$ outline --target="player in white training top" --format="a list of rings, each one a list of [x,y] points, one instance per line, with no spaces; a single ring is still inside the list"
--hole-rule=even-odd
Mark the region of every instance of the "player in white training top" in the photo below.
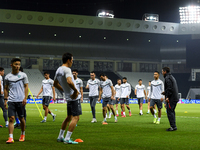
[[[150,104],[150,108],[151,112],[154,117],[153,123],[160,124],[161,115],[162,103],[164,99],[164,97],[161,93],[165,92],[164,91],[164,85],[163,80],[162,82],[159,78],[159,73],[160,72],[156,71],[154,73],[154,79],[151,83],[151,88],[149,98]],[[153,109],[155,104],[157,105],[158,111],[158,121],[157,118]]]
[[[119,102],[120,104],[121,90],[121,79],[117,79],[117,83],[114,88],[115,92],[115,97],[116,111],[116,116],[120,116],[118,114],[118,104]],[[121,103],[120,106],[122,112],[122,108]]]
[[[150,96],[149,98],[151,87],[151,81],[149,81],[149,86],[147,88],[147,97],[148,109],[147,114],[151,113],[150,112],[150,101],[149,100]],[[154,112],[157,113],[156,110],[156,103],[154,106]]]
[[[4,72],[4,68],[0,67],[0,106],[3,112],[3,117],[5,121],[5,126],[8,127],[8,120],[7,111],[4,106],[4,93],[3,80]]]
[[[106,75],[102,73],[100,74],[100,78],[102,81],[100,83],[99,100],[98,98],[99,103],[102,97],[103,101],[102,105],[103,109],[103,113],[104,121],[102,122],[103,126],[105,124],[107,124],[106,118],[107,108],[107,104],[109,104],[110,108],[112,111],[115,118],[115,122],[117,122],[117,116],[116,118],[114,108],[113,106],[115,98],[114,99],[115,94],[113,86],[112,81],[105,76]]]
[[[25,140],[25,127],[24,112],[25,106],[27,102],[28,90],[28,80],[27,75],[23,72],[21,72],[19,71],[21,63],[21,60],[17,58],[13,58],[11,61],[12,72],[6,75],[5,79],[4,98],[5,102],[4,105],[6,109],[8,109],[9,124],[8,126],[9,132],[9,137],[8,141],[5,142],[8,143],[14,143],[13,136],[15,115],[17,111],[17,113],[19,117],[21,128],[21,135],[19,141],[22,142]],[[8,108],[7,107],[7,100],[8,102]]]
[[[143,115],[143,110],[142,112],[143,106],[143,102],[144,98],[147,99],[145,88],[145,85],[142,84],[142,79],[140,79],[139,78],[138,83],[135,88],[135,95],[137,96],[138,102],[140,113],[138,114]]]
[[[52,115],[53,119],[54,122],[55,120],[56,115],[52,113],[48,107],[49,107],[50,102],[52,98],[52,92],[53,94],[53,98],[54,102],[56,100],[55,97],[55,89],[53,85],[54,81],[50,78],[50,74],[46,71],[45,70],[44,75],[45,79],[42,82],[42,86],[37,96],[36,97],[37,99],[39,95],[43,92],[43,101],[42,99],[43,108],[45,111],[45,115],[44,120],[41,121],[41,123],[45,123],[46,122],[48,113],[51,115]]]
[[[95,72],[91,71],[93,72],[90,72],[90,77],[92,78],[88,80],[87,83],[86,89],[89,89],[89,93],[90,105],[93,117],[92,121],[90,122],[93,123],[97,122],[96,117],[95,111],[96,111],[95,109],[96,103],[98,99],[99,95],[100,81],[99,79],[95,78],[96,76]]]
[[[73,58],[72,54],[68,53],[64,53],[66,54],[63,54],[62,59],[63,65],[58,68],[56,72],[54,83],[54,85],[58,90],[63,91],[64,91],[65,95],[65,99],[67,100],[67,116],[63,122],[60,130],[59,135],[57,139],[58,142],[63,142],[66,144],[78,144],[78,142],[72,141],[70,138],[75,128],[77,123],[79,120],[79,115],[83,114],[82,113],[81,107],[81,103],[80,101],[81,97],[80,93],[79,93],[74,80],[70,67],[72,66],[73,62]],[[64,137],[64,133],[68,125],[69,125],[67,133],[65,139]]]

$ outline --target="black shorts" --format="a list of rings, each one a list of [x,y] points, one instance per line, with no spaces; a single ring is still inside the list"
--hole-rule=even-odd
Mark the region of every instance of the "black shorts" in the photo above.
[[[141,98],[137,98],[138,100],[138,104],[140,104],[138,105],[143,104],[144,97],[143,99],[143,97]]]
[[[73,116],[77,116],[82,115],[82,111],[80,99],[79,100],[71,101],[67,101],[67,114],[68,116],[72,115]]]
[[[151,99],[150,103],[150,107],[154,107],[155,103],[157,106],[157,108],[161,109],[162,107],[162,103],[160,99]]]
[[[42,104],[48,107],[50,102],[52,98],[51,96],[43,96]]]
[[[107,104],[112,105],[114,105],[114,100],[113,100],[110,98],[103,98],[102,108],[103,107],[107,107]]]
[[[21,119],[22,118],[24,117],[25,106],[22,106],[22,102],[8,102],[8,117],[15,116],[16,111],[18,115]]]
[[[120,104],[124,104],[129,105],[129,98],[121,98],[120,100]]]
[[[115,104],[119,104],[120,102],[120,97],[118,102],[118,97],[116,97],[115,102]]]

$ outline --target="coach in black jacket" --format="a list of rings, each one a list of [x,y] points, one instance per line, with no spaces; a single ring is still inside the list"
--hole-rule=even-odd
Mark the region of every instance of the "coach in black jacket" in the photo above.
[[[168,119],[170,123],[171,127],[166,130],[167,131],[173,131],[177,130],[175,118],[175,110],[178,100],[179,102],[178,93],[178,89],[177,84],[175,78],[171,75],[170,70],[170,68],[169,67],[165,67],[162,69],[162,73],[165,79],[164,85],[165,87],[165,92],[164,90],[163,95],[165,95],[165,99],[167,107],[167,113]]]

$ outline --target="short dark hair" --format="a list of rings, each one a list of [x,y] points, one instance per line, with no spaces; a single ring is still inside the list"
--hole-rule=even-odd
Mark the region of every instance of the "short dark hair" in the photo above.
[[[96,74],[94,73],[96,72],[92,71],[89,73],[93,73]]]
[[[20,67],[19,71],[23,72],[23,67]]]
[[[13,58],[11,61],[11,65],[12,64],[17,61],[20,61],[21,63],[21,59],[17,58]]]
[[[150,80],[149,82],[151,82]]]
[[[127,77],[123,77],[123,79],[127,80]]]
[[[141,79],[139,79],[138,82],[143,80]]]
[[[107,76],[103,73],[100,73],[99,77],[103,76],[103,77]]]
[[[117,79],[117,81],[121,80],[122,79]]]
[[[62,57],[62,61],[64,65],[67,61],[72,59],[73,55],[70,53],[64,53]]]
[[[78,73],[78,70],[77,69],[73,69],[72,72],[74,72]]]
[[[51,74],[47,71],[44,71],[44,75],[47,74]]]
[[[0,71],[3,71],[5,69],[2,67],[0,67]]]
[[[170,72],[170,68],[168,67],[163,67],[162,70],[167,72],[168,74]]]
[[[154,71],[154,73],[156,73],[160,74],[159,71]]]

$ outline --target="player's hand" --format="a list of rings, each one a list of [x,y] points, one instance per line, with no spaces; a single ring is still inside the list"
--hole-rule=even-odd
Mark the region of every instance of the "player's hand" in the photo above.
[[[120,99],[121,98],[116,99],[119,101]]]
[[[8,109],[7,104],[7,100],[4,101],[4,106],[6,110]]]
[[[56,101],[56,99],[57,98],[53,97],[53,101]]]
[[[36,97],[38,100],[38,95]]]
[[[165,95],[165,92],[160,93],[163,95]]]
[[[147,99],[147,96],[145,96],[145,99]]]
[[[1,93],[2,96],[4,94],[2,90]]]
[[[114,96],[111,96],[111,99],[114,100],[115,100]]]
[[[81,97],[81,102],[83,102],[83,97]]]
[[[163,98],[161,98],[160,101],[163,102]]]
[[[169,99],[167,97],[165,101],[165,102],[169,103]]]
[[[128,98],[128,95],[125,97]]]
[[[98,102],[102,101],[101,100],[101,98],[98,98]]]
[[[22,105],[25,106],[27,102],[27,99],[25,99],[22,101]]]
[[[77,91],[73,91],[75,92],[70,96],[72,100],[77,98],[79,94],[80,93],[76,90]]]

